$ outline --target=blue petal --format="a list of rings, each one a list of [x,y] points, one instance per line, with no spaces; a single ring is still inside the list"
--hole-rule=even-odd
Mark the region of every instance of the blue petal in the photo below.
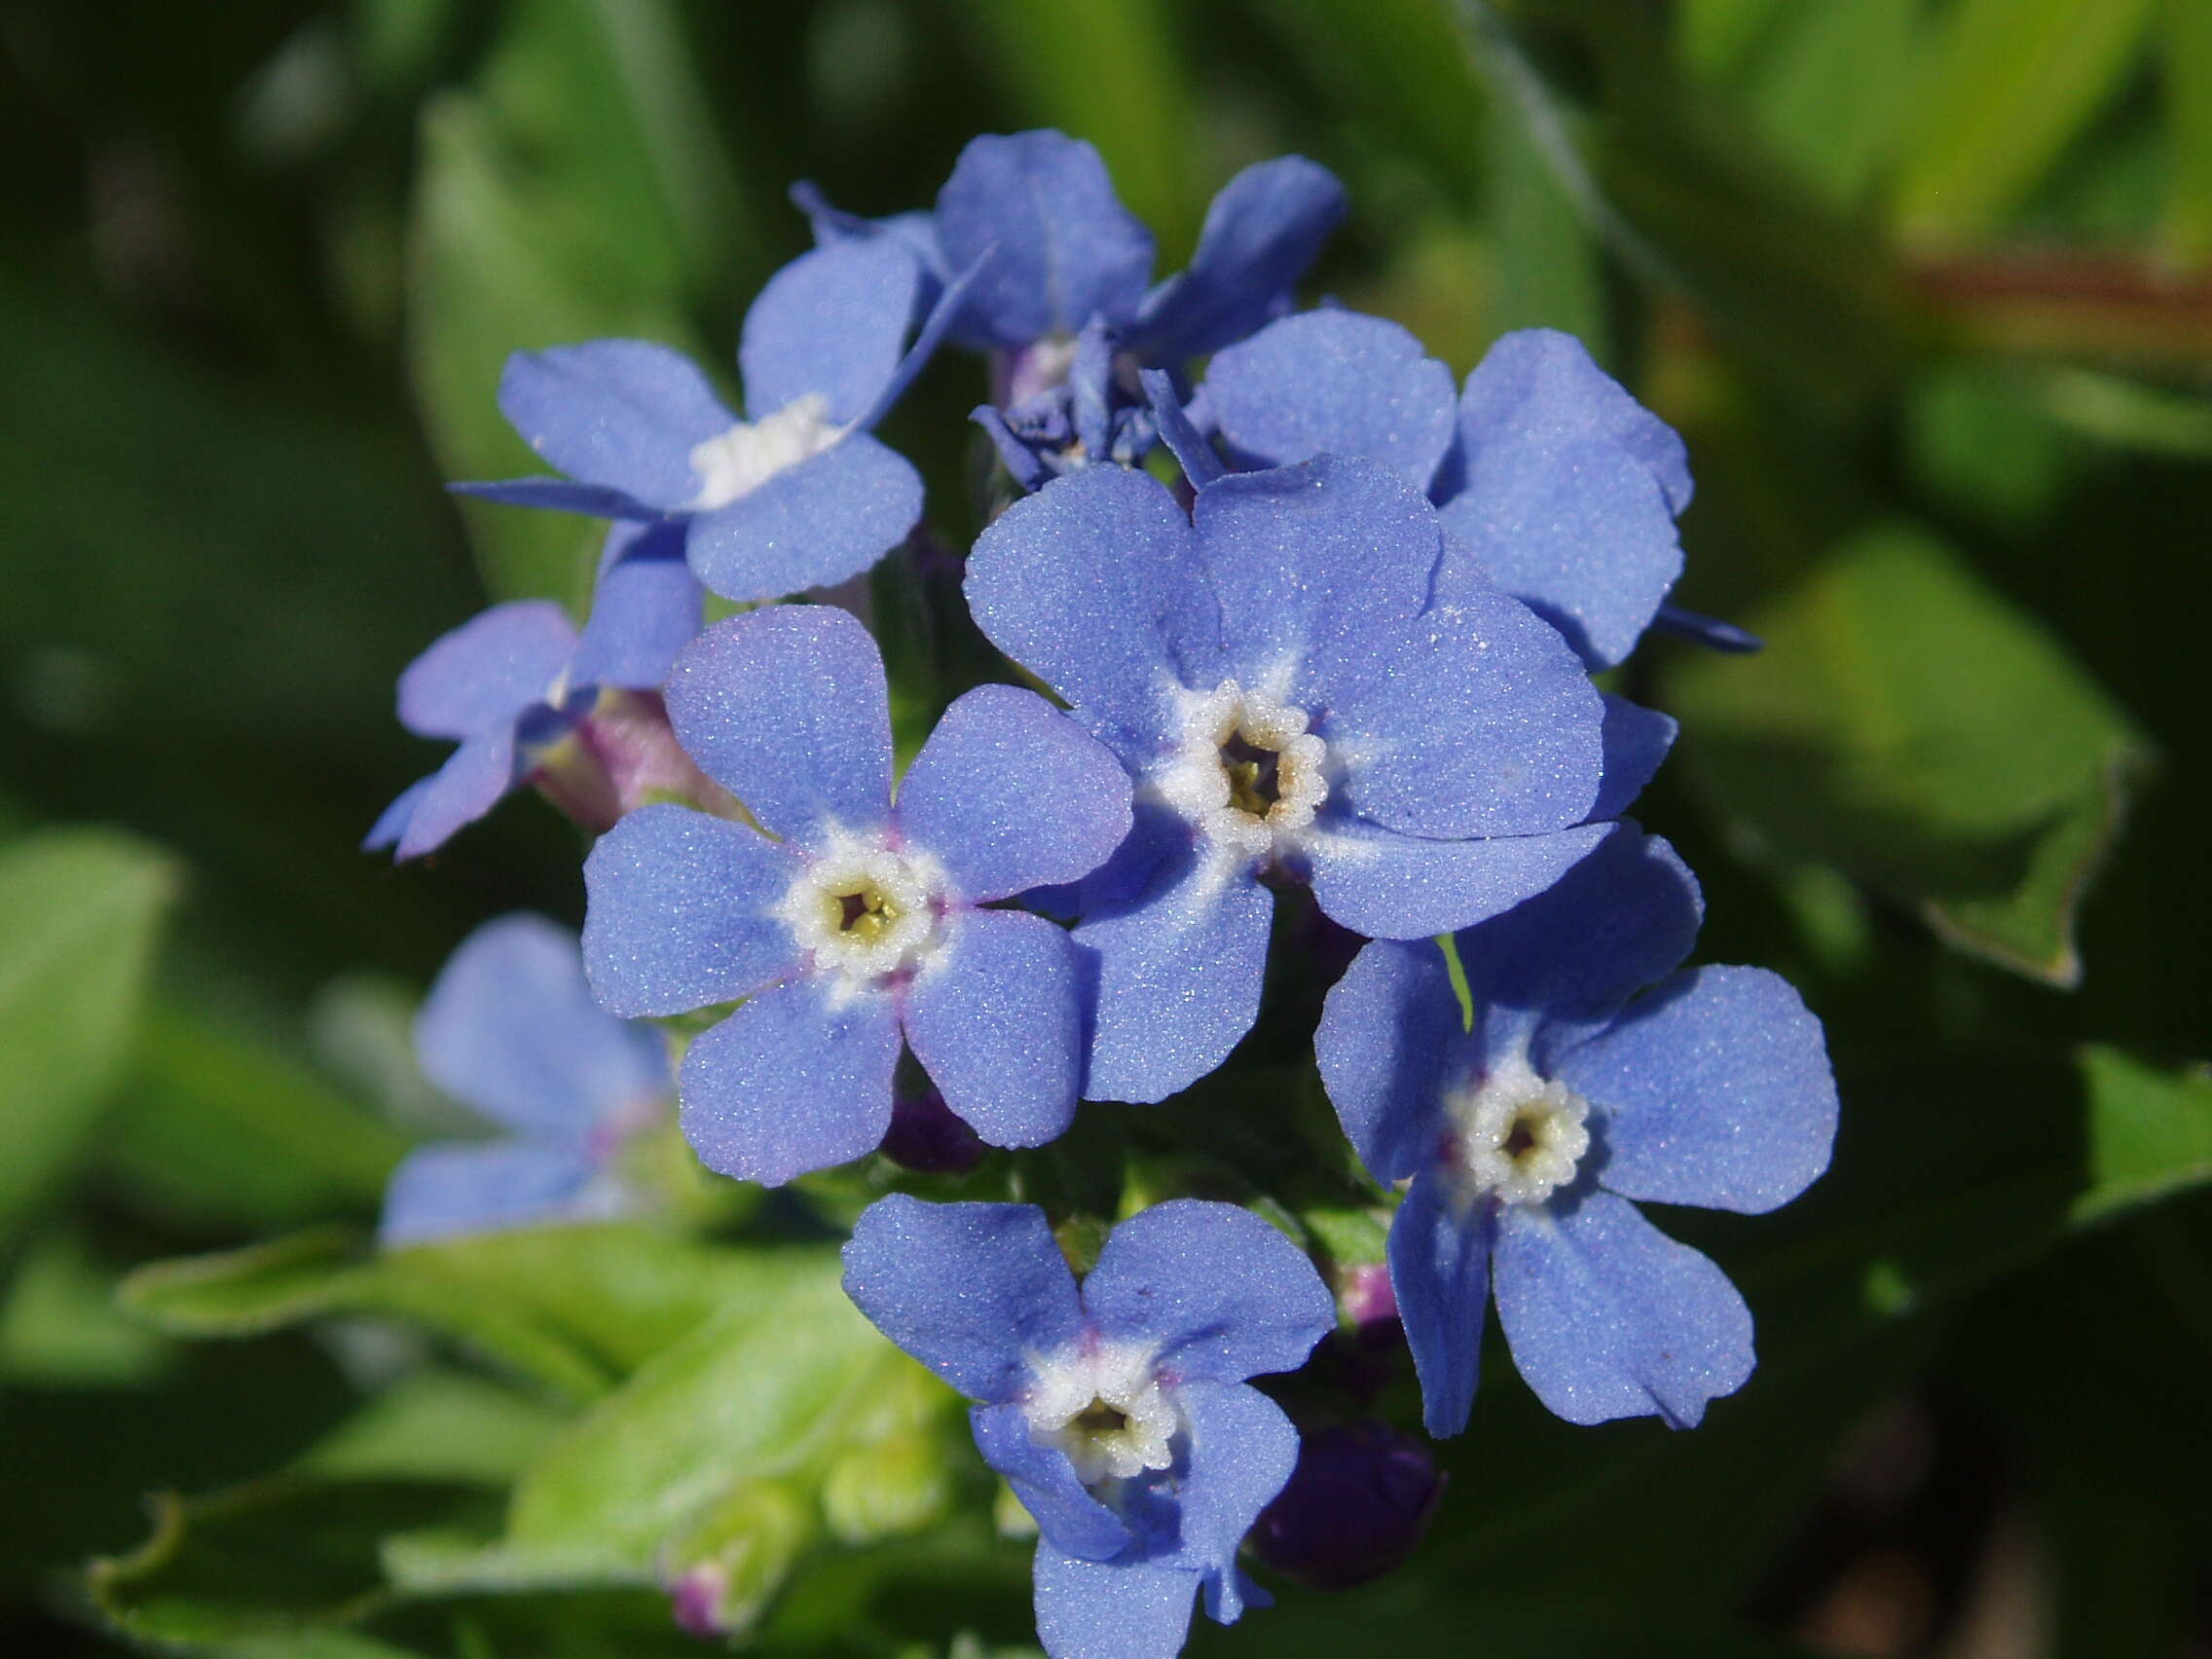
[[[1424,1430],[1434,1438],[1450,1437],[1465,1429],[1479,1379],[1481,1345],[1488,1303],[1495,1224],[1493,1206],[1484,1198],[1462,1213],[1450,1199],[1448,1172],[1432,1164],[1419,1171],[1393,1220],[1387,1246],[1392,1289],[1422,1390]]]
[[[839,241],[799,256],[771,277],[746,315],[739,354],[749,417],[756,421],[811,394],[826,398],[830,420],[843,425],[865,415],[898,368],[921,294],[924,275],[912,253],[892,237]]]
[[[1042,1146],[1064,1131],[1073,1118],[1081,1082],[1084,1033],[1080,959],[1066,933],[1049,920],[1019,912],[981,910],[952,915],[940,952],[915,978],[906,996],[903,1018],[907,1042],[947,1106],[990,1144],[1005,1147]]]
[[[630,521],[656,520],[663,510],[638,501],[623,492],[609,487],[546,477],[531,477],[511,480],[456,482],[446,486],[451,493],[501,504],[570,512],[587,516]]]
[[[590,613],[571,668],[576,685],[602,685],[654,690],[663,684],[676,654],[700,631],[703,594],[683,558],[684,529],[680,523],[663,521],[645,526],[617,525],[609,533]]]
[[[879,649],[863,625],[848,612],[830,606],[787,606],[755,610],[719,622],[702,633],[677,659],[665,693],[672,723],[682,748],[712,779],[735,794],[761,825],[783,836],[815,843],[837,828],[859,832],[884,825],[890,811],[892,742],[885,676]]]
[[[1316,661],[1308,677],[1327,717],[1315,724],[1344,772],[1342,805],[1388,829],[1440,837],[1535,834],[1584,822],[1598,798],[1604,766],[1604,701],[1559,636],[1517,601],[1470,583],[1454,603],[1408,620],[1376,619],[1356,634],[1357,655],[1328,669]]]
[[[1554,1074],[1604,1114],[1602,1185],[1626,1198],[1760,1214],[1793,1198],[1826,1168],[1837,1120],[1837,1096],[1820,1024],[1788,983],[1763,969],[1711,966],[1677,974],[1630,1005],[1613,1026],[1557,1058]]]
[[[1085,1098],[1148,1103],[1163,1100],[1220,1065],[1257,1017],[1273,899],[1247,867],[1204,858],[1186,839],[1182,849],[1156,869],[1146,888],[1124,907],[1089,913],[1073,936],[1096,964],[1096,998]]]
[[[710,589],[735,601],[767,600],[838,583],[870,568],[904,538],[921,517],[924,485],[910,463],[868,434],[855,431],[815,456],[774,475],[727,504],[691,519],[687,544],[692,570]]]
[[[1314,1037],[1315,1057],[1329,1097],[1348,1137],[1372,1176],[1384,1183],[1405,1179],[1427,1162],[1441,1128],[1440,1110],[1448,1065],[1463,1037],[1461,1013],[1441,948],[1426,939],[1416,941],[1376,940],[1364,946],[1328,995]]]
[[[1083,1486],[1063,1451],[1037,1444],[1031,1437],[1023,1407],[1010,1403],[971,1408],[970,1420],[976,1443],[986,1463],[1004,1477],[1051,1547],[1089,1560],[1104,1561],[1122,1553],[1133,1539],[1128,1526]]]
[[[1110,1339],[1137,1339],[1157,1350],[1159,1368],[1169,1382],[1239,1382],[1250,1376],[1294,1371],[1336,1322],[1334,1300],[1310,1262],[1282,1233],[1255,1213],[1231,1203],[1180,1198],[1150,1207],[1115,1227],[1081,1289],[1086,1309],[1100,1333]]]
[[[1442,508],[1445,522],[1489,581],[1523,599],[1562,630],[1593,669],[1610,666],[1629,654],[1681,571],[1682,558],[1665,473],[1654,470],[1648,456],[1653,428],[1679,449],[1679,441],[1596,368],[1570,337],[1534,331],[1503,341],[1471,376],[1460,415],[1465,483]]]
[[[1502,1326],[1517,1367],[1546,1407],[1569,1422],[1593,1423],[1625,1417],[1657,1415],[1674,1427],[1695,1426],[1710,1399],[1735,1391],[1754,1366],[1751,1313],[1733,1285],[1706,1256],[1660,1234],[1626,1198],[1593,1190],[1563,1205],[1507,1207],[1500,1219],[1493,1267],[1494,1292]]]
[[[1318,311],[1286,317],[1213,357],[1206,374],[1207,396],[1232,453],[1248,465],[1271,466],[1303,461],[1325,452],[1366,458],[1384,464],[1413,489],[1425,492],[1455,434],[1456,399],[1451,370],[1425,353],[1418,339],[1394,322],[1346,311]]]
[[[1172,453],[1192,486],[1201,490],[1219,480],[1227,471],[1226,464],[1203,434],[1195,426],[1176,393],[1172,378],[1164,371],[1148,369],[1140,371],[1140,381],[1151,407],[1160,438]]]
[[[1219,1623],[1234,1623],[1242,1610],[1243,1581],[1235,1565],[1238,1549],[1262,1510],[1284,1489],[1296,1465],[1299,1434],[1279,1406],[1256,1389],[1237,1383],[1194,1381],[1176,1390],[1188,1436],[1188,1463],[1180,1494],[1180,1548],[1161,1562],[1205,1574],[1209,1612]]]
[[[1735,624],[1671,605],[1662,605],[1653,620],[1653,626],[1716,650],[1733,653],[1752,653],[1765,648],[1763,640]]]
[[[978,538],[967,564],[966,594],[977,623],[993,644],[1059,692],[1088,726],[1126,756],[1131,746],[1148,751],[1169,728],[1175,685],[1210,688],[1219,682],[1218,611],[1195,562],[1190,521],[1165,486],[1143,472],[1099,465],[1068,475],[1011,506]]]
[[[701,485],[689,459],[696,446],[730,429],[737,422],[695,364],[679,352],[650,342],[609,339],[509,356],[499,387],[499,407],[519,434],[556,469],[583,482],[612,488],[645,505],[665,510],[681,508],[696,496]]]
[[[433,773],[411,784],[384,809],[361,843],[361,851],[373,852],[394,847],[402,837],[421,801],[437,776]]]
[[[1346,212],[1344,186],[1325,167],[1299,156],[1284,156],[1245,167],[1213,198],[1195,254],[1185,272],[1164,281],[1147,297],[1133,335],[1157,361],[1169,362],[1215,352],[1254,332],[1290,302],[1291,290]]]
[[[1580,827],[1544,834],[1463,840],[1430,840],[1399,833],[1354,820],[1330,820],[1309,831],[1304,842],[1316,900],[1330,918],[1369,938],[1408,940],[1455,931],[1502,912],[1551,886],[1603,839],[1606,826]]]
[[[1033,1565],[1034,1610],[1039,1641],[1050,1659],[1173,1659],[1182,1650],[1200,1580],[1198,1574],[1136,1561],[1101,1563],[1066,1554],[1040,1540]]]
[[[623,1016],[669,1015],[738,999],[797,969],[801,954],[787,925],[772,913],[800,872],[795,855],[747,827],[666,802],[631,811],[595,844],[583,866],[589,902],[581,944],[590,984],[602,1006]]]
[[[576,634],[563,608],[549,601],[520,601],[493,607],[438,639],[409,665],[399,678],[397,703],[400,721],[418,735],[461,740],[509,727],[521,713],[543,699],[576,647]]]
[[[1026,1354],[1051,1355],[1077,1344],[1084,1329],[1076,1283],[1042,1210],[1032,1205],[972,1202],[936,1204],[894,1193],[862,1213],[843,1251],[846,1294],[891,1341],[971,1399],[997,1405],[1014,1400],[1027,1379]]]
[[[1052,130],[977,137],[964,149],[937,202],[936,228],[948,269],[963,270],[990,254],[966,302],[955,336],[977,347],[1014,348],[1056,334],[1074,336],[1095,313],[1118,325],[1134,317],[1144,297],[1154,255],[1152,235],[1116,199],[1106,168],[1092,146]]]
[[[1695,879],[1668,842],[1624,825],[1598,828],[1603,836],[1593,851],[1559,881],[1529,901],[1458,935],[1457,948],[1475,1004],[1539,1012],[1555,1022],[1606,1019],[1637,990],[1667,975],[1688,955],[1702,920],[1702,901]]]
[[[620,1210],[618,1189],[600,1183],[597,1162],[571,1146],[528,1141],[434,1144],[414,1151],[392,1173],[386,1195],[378,1240],[387,1248],[554,1220],[603,1219]]]
[[[1374,660],[1376,632],[1382,624],[1407,622],[1425,608],[1443,541],[1435,513],[1424,498],[1377,462],[1354,457],[1324,457],[1299,465],[1229,475],[1198,495],[1193,516],[1200,559],[1220,599],[1225,670],[1248,686],[1289,683],[1289,700],[1309,709],[1326,703],[1340,678],[1363,679],[1382,673]]]
[[[1013,429],[1002,413],[986,403],[972,410],[970,418],[983,430],[1009,474],[1023,492],[1035,492],[1053,476],[1051,469]]]
[[[1130,779],[1112,754],[1041,697],[1022,688],[995,684],[976,687],[952,703],[910,766],[897,796],[896,812],[903,838],[930,853],[951,875],[963,900],[980,903],[1033,887],[1076,881],[1102,864],[1127,834],[1130,825]]]
[[[424,1075],[447,1094],[509,1127],[555,1139],[583,1143],[601,1123],[671,1092],[667,1053],[657,1031],[609,1015],[592,999],[575,936],[541,916],[516,913],[482,925],[447,959],[416,1018],[416,1048]]]
[[[1508,426],[1601,430],[1634,456],[1656,479],[1671,513],[1677,515],[1687,507],[1693,494],[1685,445],[1672,427],[1648,411],[1596,364],[1578,340],[1558,330],[1529,329],[1501,336],[1471,375],[1461,404],[1462,432],[1469,447],[1477,448]]]
[[[1598,798],[1589,815],[1593,821],[1612,820],[1624,814],[1666,759],[1679,729],[1675,719],[1608,692],[1604,694],[1603,769]]]
[[[464,741],[437,772],[424,783],[395,847],[395,857],[403,862],[435,850],[461,829],[486,815],[517,783],[515,748],[511,732],[499,732]]]
[[[929,275],[941,280],[949,275],[936,232],[934,214],[923,210],[912,210],[872,219],[835,207],[813,182],[802,180],[792,185],[789,198],[808,218],[818,245],[827,247],[842,241],[857,240],[891,239],[908,249]]]
[[[830,980],[805,977],[761,991],[689,1045],[681,1067],[681,1127],[700,1161],[719,1173],[772,1186],[866,1156],[880,1143],[891,1120],[893,1073],[902,1047],[894,1003],[881,991],[849,995]]]

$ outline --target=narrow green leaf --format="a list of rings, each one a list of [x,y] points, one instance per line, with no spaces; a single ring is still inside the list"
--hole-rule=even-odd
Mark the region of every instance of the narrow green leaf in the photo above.
[[[2154,1067],[2114,1047],[2090,1044],[2081,1051],[2080,1060],[2088,1090],[2089,1186],[2074,1206],[2075,1220],[2091,1221],[2212,1181],[2212,1069],[2200,1064],[2179,1072]]]
[[[755,1283],[756,1272],[742,1256],[640,1226],[523,1229],[370,1254],[347,1229],[319,1229],[234,1252],[154,1264],[131,1273],[120,1291],[124,1307],[174,1336],[241,1337],[339,1314],[374,1313],[401,1319],[461,1343],[571,1399],[592,1399],[712,1315],[727,1297]]]
[[[2075,912],[2114,832],[2142,746],[2129,721],[2041,625],[1993,593],[1929,533],[1901,525],[1868,531],[1836,549],[1793,591],[1746,622],[1769,642],[1756,658],[1681,657],[1671,667],[1664,703],[1684,720],[1684,748],[1732,816],[1783,854],[1830,862],[1899,900],[1921,907],[1952,942],[2009,968],[2063,986],[2080,976],[2071,939]]]
[[[563,1423],[564,1416],[535,1397],[499,1382],[459,1371],[433,1368],[408,1373],[366,1402],[360,1410],[295,1461],[291,1472],[332,1481],[424,1481],[505,1488]]]
[[[2063,149],[2119,90],[2137,61],[2153,14],[2154,0],[1958,0],[1944,20],[1928,71],[1915,88],[1916,113],[1893,204],[1899,232],[1915,242],[1937,246],[1971,242],[1995,229],[2040,184]]]
[[[295,1227],[341,1212],[373,1215],[387,1176],[408,1144],[398,1132],[330,1087],[313,1070],[272,1045],[168,1004],[151,1010],[130,1086],[117,1103],[117,1131],[99,1151],[104,1166],[143,1203],[159,1212],[252,1230]]]
[[[1495,308],[1492,322],[1496,334],[1523,327],[1551,327],[1575,335],[1602,361],[1610,355],[1600,255],[1595,236],[1582,209],[1571,200],[1536,143],[1521,111],[1502,101],[1493,106],[1486,127],[1489,138],[1491,216],[1494,228]]]
[[[1374,129],[1388,147],[1410,153],[1467,204],[1478,200],[1483,180],[1483,117],[1489,98],[1453,16],[1452,0],[1366,0],[1354,7],[1332,0],[1262,0],[1258,14],[1302,59],[1309,75],[1355,123]]]
[[[1779,15],[1785,13],[1784,0],[1683,0],[1675,13],[1677,53],[1685,68],[1698,77],[1715,81],[1730,81],[1738,75]]]
[[[1918,66],[1923,0],[1854,0],[1848,4],[1810,5],[1785,9],[1743,87],[1745,100],[1777,151],[1828,201],[1842,206],[1862,201],[1877,168],[1898,143],[1899,121]]]
[[[0,1071],[0,1230],[6,1230],[74,1159],[126,1058],[161,924],[179,889],[179,870],[166,854],[121,833],[96,829],[42,832],[0,853],[0,1053],[8,1056]]]
[[[2166,109],[2167,141],[2172,172],[2166,229],[2167,251],[2178,261],[2193,268],[2212,261],[2212,0],[2161,0],[2162,47],[2157,58]]]

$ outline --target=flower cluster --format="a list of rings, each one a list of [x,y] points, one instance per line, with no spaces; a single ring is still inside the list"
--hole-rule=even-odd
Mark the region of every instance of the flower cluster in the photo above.
[[[612,521],[587,626],[539,602],[500,605],[438,642],[401,678],[401,719],[461,748],[380,822],[369,842],[418,856],[528,782],[594,832],[581,955],[536,921],[496,923],[462,946],[423,1014],[426,1068],[521,1138],[418,1155],[394,1184],[387,1238],[607,1213],[624,1200],[607,1151],[668,1088],[655,1020],[678,1018],[681,1130],[709,1169],[773,1187],[886,1151],[941,1171],[1020,1171],[981,1148],[1040,1148],[1067,1131],[1082,1101],[1161,1103],[1224,1066],[1262,1015],[1278,906],[1320,915],[1365,943],[1328,994],[1313,1058],[1390,1230],[1386,1265],[1333,1262],[1359,1318],[1402,1319],[1433,1436],[1467,1424],[1490,1300],[1529,1385],[1570,1422],[1647,1415],[1687,1427],[1752,1369],[1750,1312],[1717,1266],[1644,1221],[1638,1200],[1761,1212],[1793,1198],[1825,1166],[1837,1104],[1819,1024],[1781,979],[1754,968],[1681,969],[1702,918],[1697,885],[1670,848],[1622,817],[1668,754],[1675,722],[1593,685],[1656,625],[1730,649],[1755,641],[1670,606],[1691,484],[1681,441],[1562,334],[1503,338],[1461,387],[1397,324],[1341,310],[1294,311],[1293,292],[1345,203],[1328,172],[1296,157],[1250,167],[1220,193],[1188,269],[1155,282],[1152,245],[1088,144],[1039,131],[974,141],[929,212],[863,220],[799,188],[819,243],[768,282],[742,329],[742,420],[691,363],[652,344],[608,340],[516,356],[500,406],[560,476],[461,486],[478,497]],[[1247,1208],[1157,1191],[1096,1248],[1033,1203],[878,1198],[845,1248],[847,1291],[883,1333],[972,1400],[976,1446],[1037,1523],[1037,1624],[1051,1654],[1163,1659],[1181,1647],[1195,1599],[1222,1622],[1268,1599],[1237,1565],[1240,1546],[1322,1585],[1383,1570],[1410,1547],[1443,1492],[1419,1445],[1378,1421],[1299,1423],[1248,1380],[1299,1369],[1338,1322],[1337,1301],[1298,1240]],[[775,604],[902,556],[924,512],[920,475],[872,432],[945,346],[983,352],[990,398],[974,417],[999,465],[985,525],[965,558],[966,613],[1016,677],[965,691],[900,771],[884,659],[864,621],[831,604]],[[702,589],[753,607],[702,627]]]

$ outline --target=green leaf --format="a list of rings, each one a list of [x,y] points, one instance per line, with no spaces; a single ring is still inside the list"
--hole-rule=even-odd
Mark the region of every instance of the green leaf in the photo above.
[[[1769,644],[1757,657],[1681,656],[1670,669],[1663,703],[1684,721],[1684,749],[1728,812],[1779,853],[1831,863],[1920,910],[1955,945],[2048,983],[2071,986],[2081,975],[2072,933],[2083,893],[2109,846],[2143,745],[2124,716],[2039,623],[1985,587],[1939,540],[1908,524],[1872,529],[1836,547],[1794,590],[1745,621]]]
[[[1784,10],[1783,0],[1683,0],[1675,13],[1677,52],[1685,67],[1700,77],[1724,81],[1735,77]]]
[[[2089,1189],[2075,1202],[2074,1215],[2078,1221],[2096,1220],[2212,1181],[2212,1069],[2200,1064],[2178,1073],[2152,1066],[2114,1047],[2090,1044],[2082,1051],[2079,1058],[2088,1088]]]
[[[2181,264],[2199,267],[2212,260],[2212,5],[2203,0],[2162,0],[2163,49],[2157,59],[2165,103],[2171,176],[2166,231],[2167,252]]]
[[[612,335],[653,339],[699,355],[683,308],[702,293],[719,294],[758,239],[726,164],[673,9],[659,0],[552,0],[511,11],[475,92],[447,92],[424,104],[409,302],[411,373],[439,461],[450,477],[482,479],[544,471],[543,464],[502,421],[495,396],[508,353]],[[493,597],[547,596],[576,608],[587,598],[605,527],[574,516],[466,503],[462,507]]]
[[[328,1480],[438,1482],[502,1488],[511,1483],[563,1423],[565,1416],[527,1392],[463,1372],[435,1368],[406,1373],[292,1463],[292,1473]]]
[[[92,1256],[79,1233],[52,1233],[33,1241],[14,1265],[0,1308],[0,1386],[24,1385],[84,1389],[143,1383],[160,1375],[168,1352],[168,1345],[114,1309],[114,1279]]]
[[[1843,206],[1862,200],[1878,166],[1898,144],[1899,123],[1919,61],[1923,0],[1854,0],[1849,4],[1799,6],[1783,10],[1743,91],[1746,101],[1777,151],[1828,201]]]
[[[1491,109],[1488,123],[1492,217],[1495,230],[1496,299],[1493,326],[1496,333],[1527,327],[1550,327],[1576,335],[1601,361],[1607,357],[1609,334],[1598,246],[1585,214],[1567,193],[1535,141],[1523,112],[1502,100]]]
[[[1457,29],[1449,0],[1367,0],[1353,8],[1329,0],[1264,0],[1258,14],[1303,60],[1309,73],[1356,123],[1373,129],[1385,147],[1414,156],[1465,204],[1478,201],[1483,180],[1481,117],[1490,99]]]
[[[282,1050],[164,1003],[149,1013],[136,1068],[116,1111],[116,1132],[100,1150],[104,1166],[143,1204],[159,1213],[253,1230],[294,1227],[340,1212],[371,1215],[407,1142],[395,1130],[349,1099]]]
[[[2153,14],[2154,0],[1959,0],[1945,18],[1927,72],[1914,91],[1918,111],[1896,189],[1893,212],[1900,233],[1918,243],[1941,246],[1971,242],[1996,229],[2044,178],[2066,145],[2119,90],[2137,61]]]
[[[6,1230],[74,1158],[126,1060],[159,931],[179,887],[178,867],[162,852],[121,833],[94,829],[42,832],[0,853],[0,1230]]]
[[[339,1314],[381,1314],[413,1323],[470,1347],[572,1400],[593,1399],[713,1314],[728,1297],[755,1284],[757,1273],[747,1258],[639,1225],[522,1229],[369,1254],[348,1229],[315,1230],[238,1251],[154,1264],[131,1273],[120,1291],[124,1307],[174,1336],[243,1337]]]

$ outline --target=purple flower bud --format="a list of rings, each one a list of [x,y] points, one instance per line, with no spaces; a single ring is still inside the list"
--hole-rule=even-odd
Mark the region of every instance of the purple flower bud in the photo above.
[[[731,795],[705,776],[677,743],[659,693],[606,688],[562,743],[549,747],[530,780],[547,799],[588,831],[602,834],[630,810],[658,801],[673,801],[724,817],[743,815]]]
[[[1303,1438],[1297,1466],[1287,1486],[1262,1513],[1250,1538],[1261,1560],[1276,1570],[1315,1589],[1345,1589],[1373,1580],[1398,1566],[1423,1536],[1439,1505],[1448,1477],[1437,1469],[1424,1444],[1372,1420],[1319,1430]]]
[[[975,1166],[984,1155],[984,1142],[969,1124],[952,1113],[938,1090],[932,1087],[919,1094],[899,1093],[894,1102],[891,1125],[881,1145],[882,1152],[903,1167],[923,1174],[960,1174]]]
[[[1399,1312],[1387,1267],[1382,1262],[1354,1267],[1345,1273],[1339,1301],[1345,1316],[1354,1324],[1363,1346],[1392,1346],[1402,1340]]]
[[[719,1604],[724,1587],[724,1575],[711,1565],[701,1564],[684,1572],[671,1588],[671,1611],[675,1624],[686,1634],[703,1639],[723,1638],[727,1633],[719,1615]]]

